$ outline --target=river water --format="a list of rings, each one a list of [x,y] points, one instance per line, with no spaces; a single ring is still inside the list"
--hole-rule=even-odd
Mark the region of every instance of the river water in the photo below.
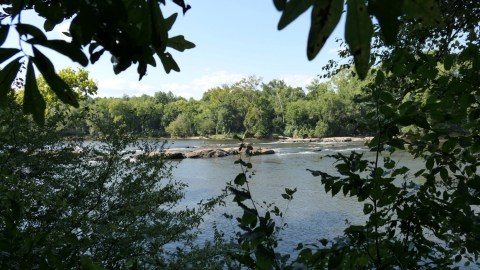
[[[267,147],[275,150],[275,154],[252,157],[250,161],[253,165],[254,176],[249,180],[252,194],[255,199],[260,202],[275,203],[284,213],[285,217],[283,221],[289,225],[280,234],[282,240],[278,248],[281,253],[292,253],[298,243],[316,243],[323,238],[331,239],[342,234],[348,222],[355,224],[362,223],[365,218],[363,214],[363,203],[359,203],[355,198],[344,197],[341,193],[334,197],[325,193],[319,177],[313,177],[306,169],[320,170],[335,175],[334,160],[325,156],[341,152],[348,154],[352,151],[364,152],[365,157],[373,159],[375,155],[361,142],[329,143],[310,142],[306,143],[291,143],[260,141],[254,141],[253,146],[258,147]],[[176,167],[173,172],[174,178],[188,184],[185,201],[181,205],[195,206],[200,200],[218,195],[225,187],[227,182],[232,181],[242,169],[233,162],[239,157],[233,156],[220,158],[200,159],[185,159],[179,162],[175,162]],[[200,241],[213,239],[213,225],[215,224],[228,235],[237,230],[235,219],[231,220],[225,218],[223,214],[239,217],[242,213],[240,208],[231,202],[232,198],[227,198],[225,206],[219,207],[214,212],[206,217],[201,229]],[[170,149],[182,149],[200,147],[206,144],[214,144],[220,147],[230,147],[236,145],[231,141],[213,141],[185,140],[169,143]],[[417,167],[418,160],[414,160],[406,154],[399,153],[395,158],[400,166]],[[294,198],[289,204],[281,196],[286,188],[297,188]]]

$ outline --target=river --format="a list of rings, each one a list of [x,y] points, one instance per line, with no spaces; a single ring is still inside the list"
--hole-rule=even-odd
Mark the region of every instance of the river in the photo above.
[[[363,203],[359,203],[355,198],[345,197],[340,194],[334,197],[325,193],[319,177],[313,177],[306,169],[320,170],[331,174],[335,174],[334,160],[325,156],[341,152],[348,154],[352,151],[363,152],[367,158],[374,159],[374,153],[370,152],[363,142],[327,143],[310,142],[302,143],[291,143],[264,141],[253,141],[254,146],[271,148],[275,150],[275,154],[271,155],[255,156],[251,158],[254,174],[253,178],[249,180],[252,194],[257,201],[274,202],[285,214],[284,220],[288,225],[280,235],[282,239],[278,250],[283,253],[292,253],[298,243],[316,243],[323,238],[331,239],[342,234],[347,225],[347,221],[353,224],[361,223],[365,218],[363,214]],[[233,162],[239,157],[233,156],[220,158],[200,159],[185,159],[177,163],[173,173],[175,179],[183,181],[189,185],[186,191],[186,197],[182,205],[195,206],[200,200],[220,194],[225,187],[227,182],[232,181],[242,169]],[[228,234],[237,230],[236,220],[229,220],[224,217],[224,213],[237,217],[241,215],[241,209],[228,198],[226,206],[217,208],[214,212],[206,217],[201,229],[200,241],[213,239],[213,223],[217,224],[219,228]],[[184,140],[168,144],[171,149],[183,149],[197,147],[207,144],[216,144],[222,147],[230,147],[236,144],[231,141],[216,141]],[[417,167],[418,160],[414,160],[406,154],[399,154],[395,157],[400,166]],[[286,188],[297,188],[294,198],[289,204],[281,196]]]

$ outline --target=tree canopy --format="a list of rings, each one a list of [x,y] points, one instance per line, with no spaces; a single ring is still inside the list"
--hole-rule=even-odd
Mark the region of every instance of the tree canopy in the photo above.
[[[4,67],[0,72],[0,99],[5,100],[11,86],[15,79],[24,78],[25,91],[24,96],[24,111],[33,115],[37,123],[42,124],[45,107],[44,99],[37,86],[35,70],[39,71],[49,86],[61,101],[72,106],[78,107],[77,97],[67,83],[58,76],[50,59],[42,53],[41,48],[48,48],[68,57],[73,61],[83,66],[96,62],[106,52],[111,53],[111,60],[114,72],[117,74],[136,64],[140,80],[146,73],[147,67],[157,65],[156,55],[167,73],[180,70],[168,48],[182,51],[196,47],[193,43],[186,40],[182,35],[170,36],[169,32],[177,19],[177,12],[167,18],[163,15],[161,6],[166,4],[165,0],[134,1],[128,0],[108,1],[104,0],[92,2],[86,0],[78,1],[69,1],[13,0],[1,2],[0,17],[0,62]],[[71,20],[69,29],[64,34],[72,39],[68,41],[60,39],[49,39],[45,33],[53,30],[55,26],[67,20]],[[40,17],[44,19],[43,29],[23,22],[22,14],[31,9]],[[4,48],[3,44],[11,31],[16,31],[19,36],[19,48]],[[182,1],[172,1],[182,8],[184,13],[190,8]],[[88,50],[88,57],[84,51]]]
[[[341,13],[346,9],[345,41],[349,50],[340,54],[348,59],[348,65],[332,65],[327,68],[337,89],[316,80],[308,88],[308,93],[275,80],[262,85],[255,77],[208,91],[201,101],[186,100],[167,93],[159,93],[152,97],[95,100],[104,119],[117,124],[124,130],[130,126],[143,131],[153,123],[138,121],[138,116],[153,112],[164,130],[173,134],[189,134],[193,132],[253,132],[262,134],[277,130],[322,133],[331,128],[332,121],[348,122],[343,118],[352,107],[365,120],[363,124],[375,135],[368,145],[375,154],[373,159],[356,152],[328,156],[336,160],[334,174],[307,167],[312,175],[319,178],[326,192],[336,196],[352,196],[362,204],[366,223],[352,224],[338,238],[298,244],[298,256],[291,259],[275,251],[279,238],[274,216],[283,217],[278,208],[260,208],[250,192],[249,180],[255,175],[251,170],[254,165],[240,158],[236,163],[243,168],[227,189],[243,212],[237,220],[240,230],[230,256],[244,267],[255,269],[294,269],[298,267],[321,269],[448,269],[479,263],[480,247],[479,197],[480,123],[480,2],[448,0],[401,0],[393,1],[371,0],[273,0],[282,14],[277,28],[282,29],[311,7],[312,13],[307,55],[310,60],[316,56],[339,21]],[[181,51],[194,46],[180,37],[168,38],[168,31],[176,17],[163,18],[160,6],[164,1],[86,1],[4,1],[0,36],[3,43],[11,28],[20,33],[21,41],[32,46],[33,55],[26,54],[21,48],[0,48],[0,59],[5,65],[0,74],[2,101],[13,95],[9,90],[25,60],[23,109],[41,124],[47,105],[34,73],[36,67],[60,101],[78,106],[77,97],[67,82],[54,72],[52,64],[37,47],[41,46],[54,49],[80,63],[94,62],[107,50],[113,55],[113,67],[117,73],[137,63],[140,79],[156,54],[168,72],[178,68],[165,48],[170,47]],[[33,205],[26,213],[30,222],[21,223],[24,212],[18,211],[21,192],[9,189],[18,185],[38,203],[42,197],[30,184],[43,188],[53,197],[69,193],[57,193],[58,172],[47,174],[48,184],[40,181],[37,161],[40,153],[58,154],[31,147],[31,129],[16,133],[9,118],[3,117],[6,142],[0,154],[6,161],[1,172],[5,179],[2,200],[2,247],[29,251],[28,229],[36,229],[35,224],[50,226],[50,216]],[[43,33],[68,17],[74,17],[69,32],[73,42],[48,40]],[[30,8],[46,19],[44,30],[21,22],[21,13]],[[417,159],[421,168],[415,171],[398,164],[394,154],[400,151]],[[20,168],[9,157],[14,152],[31,170]],[[291,201],[296,190],[286,188],[283,198]],[[79,186],[73,195],[91,198]],[[128,175],[124,184],[138,181],[138,175]],[[114,245],[109,245],[122,261],[124,254]],[[360,82],[349,73],[349,64],[354,66]],[[95,127],[101,136],[105,122],[100,120]],[[110,251],[99,248],[100,257],[108,257]],[[39,254],[50,259],[48,251],[33,249]],[[189,8],[183,1],[174,1],[185,11]],[[64,211],[65,222],[70,223],[69,215],[75,211]],[[121,160],[118,153],[103,160]],[[146,170],[145,174],[155,183],[158,179]],[[69,176],[69,166],[57,169]],[[9,252],[1,252],[15,264],[17,257],[8,257]],[[81,50],[88,45],[90,60]],[[89,107],[93,100],[85,99],[85,107]],[[40,233],[35,243],[45,241]],[[85,222],[85,233],[92,228]],[[180,220],[190,217],[179,213]],[[349,90],[355,89],[353,99]],[[100,186],[98,193],[108,186]],[[107,266],[116,266],[105,260]],[[248,151],[252,146],[243,145]]]

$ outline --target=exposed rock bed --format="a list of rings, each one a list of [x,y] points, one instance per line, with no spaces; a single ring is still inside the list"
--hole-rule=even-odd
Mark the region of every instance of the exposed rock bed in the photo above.
[[[281,140],[281,141],[286,142],[323,142],[327,143],[346,142],[364,142],[369,141],[373,138],[371,137],[328,137],[324,138],[304,138],[306,139],[300,138],[289,138]]]
[[[167,150],[164,152],[165,158],[170,159],[198,158],[213,158],[222,157],[239,154],[239,147],[231,147],[229,148],[216,148],[193,150],[194,151]],[[276,152],[272,149],[268,148],[258,148],[254,147],[251,153],[253,156],[260,155],[273,154]],[[150,155],[161,155],[157,152],[155,152]],[[244,149],[240,152],[244,153]]]

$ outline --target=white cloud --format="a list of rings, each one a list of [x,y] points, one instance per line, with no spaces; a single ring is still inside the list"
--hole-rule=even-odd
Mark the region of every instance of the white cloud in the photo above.
[[[289,75],[284,75],[279,78],[282,80],[288,85],[295,87],[300,87],[304,88],[306,86],[311,83],[311,81],[317,76],[312,76],[300,74],[293,74]]]
[[[98,81],[98,86],[99,90],[97,95],[101,97],[120,97],[127,93],[130,96],[138,96],[144,94],[153,95],[155,91],[154,87],[148,84],[136,81],[128,80],[124,78],[117,77],[113,79],[104,79]]]
[[[226,84],[231,84],[245,77],[244,75],[235,73],[229,73],[225,71],[214,71],[188,81],[182,82],[159,83],[155,87],[142,81],[137,81],[119,77],[108,79],[98,80],[98,88],[99,88],[97,96],[104,97],[120,97],[124,95],[134,96],[138,96],[143,94],[152,95],[157,91],[170,91],[176,95],[184,97],[188,99],[192,97],[199,100],[202,97],[203,93],[212,88]]]
[[[231,84],[245,77],[244,75],[236,73],[229,73],[225,71],[214,71],[193,79],[189,82],[181,83],[172,83],[160,84],[160,88],[164,91],[171,91],[175,94],[187,98],[192,98],[199,99],[202,97],[203,93],[212,88],[226,84]]]

